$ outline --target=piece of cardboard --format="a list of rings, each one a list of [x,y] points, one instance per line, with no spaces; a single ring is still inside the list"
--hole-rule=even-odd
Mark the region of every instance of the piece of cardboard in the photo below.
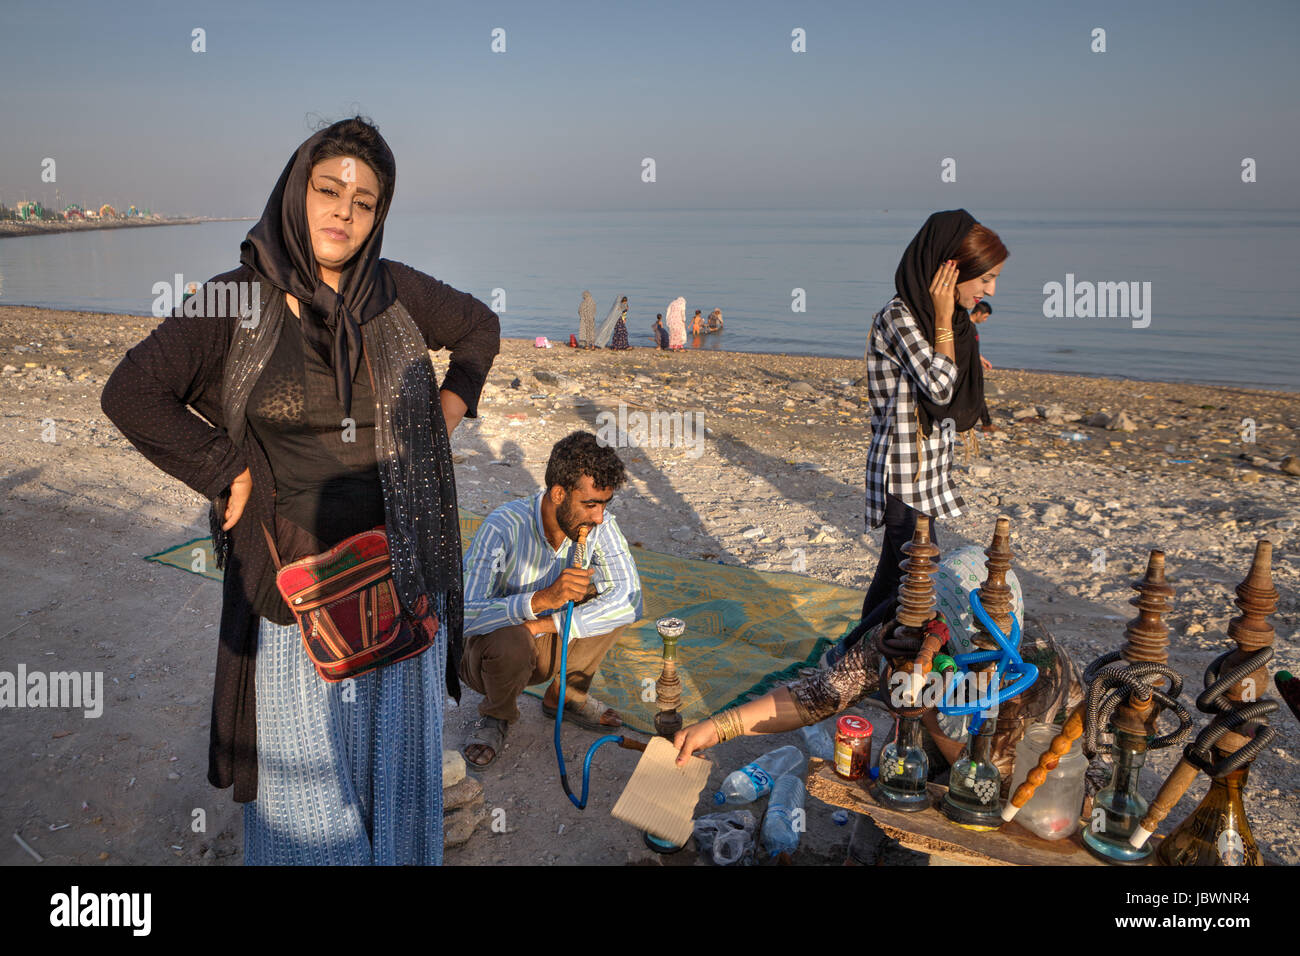
[[[676,766],[677,749],[663,737],[655,737],[648,744],[623,792],[611,812],[615,818],[677,845],[684,845],[692,833],[694,812],[700,792],[707,782],[712,766],[710,762],[693,755],[683,767]]]

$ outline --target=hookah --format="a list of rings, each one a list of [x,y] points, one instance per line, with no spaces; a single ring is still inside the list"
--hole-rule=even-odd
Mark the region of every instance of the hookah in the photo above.
[[[930,540],[929,517],[919,515],[912,540],[901,547],[906,559],[899,563],[905,577],[898,593],[899,608],[893,633],[886,638],[887,625],[878,632],[875,639],[876,648],[887,661],[886,686],[893,687],[896,673],[903,679],[902,694],[891,695],[887,705],[896,717],[897,735],[880,753],[876,795],[888,808],[909,812],[921,811],[932,805],[927,789],[928,759],[923,748],[920,697],[921,685],[943,640],[939,630],[927,627],[937,605],[932,577],[939,550]]]
[[[1184,755],[1161,788],[1150,809],[1130,839],[1130,845],[1140,850],[1189,787],[1199,769],[1211,777],[1211,788],[1197,809],[1168,836],[1156,851],[1157,862],[1167,865],[1262,865],[1262,858],[1255,844],[1241,798],[1250,765],[1277,734],[1265,719],[1279,707],[1276,700],[1258,697],[1256,689],[1267,686],[1267,664],[1273,657],[1274,630],[1267,618],[1277,609],[1278,597],[1271,574],[1272,543],[1259,540],[1248,575],[1237,587],[1235,603],[1243,613],[1228,624],[1228,635],[1238,646],[1220,655],[1206,668],[1203,691],[1196,700],[1197,709],[1214,717],[1184,750]]]
[[[560,683],[554,731],[554,744],[561,784],[566,795],[577,809],[584,810],[588,800],[591,763],[596,750],[606,743],[616,743],[624,749],[642,751],[646,748],[640,742],[627,739],[620,735],[606,735],[599,738],[588,749],[583,762],[581,797],[575,797],[569,783],[561,743],[561,730],[564,712],[567,683],[567,649],[574,603],[570,601],[566,604],[561,639],[561,658],[558,676]],[[582,527],[574,547],[571,567],[586,568],[586,541],[590,528]]]
[[[685,622],[678,618],[670,617],[660,619],[656,623],[656,628],[664,644],[661,673],[655,685],[657,710],[654,720],[656,735],[664,738],[671,742],[684,725],[679,709],[682,685],[676,670],[676,643],[685,631]],[[649,848],[661,854],[677,853],[683,847],[643,830],[643,840]]]
[[[998,804],[1002,782],[1001,773],[991,758],[997,711],[1001,703],[1027,690],[1038,679],[1038,668],[1021,660],[1018,653],[1021,637],[1020,624],[1012,612],[1012,591],[1005,579],[1013,556],[1009,543],[1009,520],[1004,517],[997,518],[992,542],[985,550],[987,575],[984,585],[970,594],[970,606],[979,631],[971,638],[977,651],[953,656],[954,663],[969,675],[949,683],[939,710],[948,716],[970,715],[972,720],[966,752],[951,768],[949,789],[940,807],[950,820],[965,828],[980,831],[996,830],[1003,821]],[[973,703],[955,704],[952,697],[963,680],[980,688]]]
[[[1095,796],[1092,824],[1084,831],[1083,844],[1094,854],[1109,862],[1140,863],[1152,854],[1152,847],[1137,848],[1128,842],[1148,806],[1138,790],[1139,775],[1148,751],[1181,744],[1191,733],[1191,715],[1176,701],[1182,686],[1181,674],[1167,664],[1168,629],[1161,618],[1168,611],[1173,589],[1164,579],[1164,551],[1152,550],[1144,577],[1130,585],[1139,593],[1129,601],[1139,609],[1139,616],[1128,622],[1124,647],[1095,659],[1085,671],[1084,682],[1089,685],[1084,716],[1085,753],[1092,755],[1103,749],[1099,736],[1106,731],[1115,737],[1108,749],[1115,759],[1111,782]],[[1157,737],[1156,722],[1163,710],[1172,710],[1179,719],[1178,729]],[[1157,686],[1167,680],[1165,691]]]

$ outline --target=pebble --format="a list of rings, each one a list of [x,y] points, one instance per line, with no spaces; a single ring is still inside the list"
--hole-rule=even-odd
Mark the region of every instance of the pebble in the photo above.
[[[1132,420],[1125,411],[1121,411],[1118,415],[1111,419],[1105,427],[1109,430],[1118,430],[1126,432],[1132,432],[1137,430],[1138,426]]]

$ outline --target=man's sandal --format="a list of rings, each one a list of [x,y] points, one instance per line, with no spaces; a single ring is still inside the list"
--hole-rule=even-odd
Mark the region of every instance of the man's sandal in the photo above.
[[[468,769],[477,771],[485,769],[495,761],[503,749],[508,726],[508,722],[489,716],[482,716],[471,725],[470,732],[462,748],[462,753]],[[469,748],[475,745],[489,749],[493,755],[485,762],[480,763],[471,758],[467,752]]]
[[[585,729],[597,731],[607,731],[616,729],[622,726],[621,717],[615,725],[600,723],[600,717],[614,709],[589,694],[582,705],[576,708],[570,707],[566,699],[564,721],[576,723]],[[556,707],[543,701],[542,709],[545,716],[553,720],[556,714]]]

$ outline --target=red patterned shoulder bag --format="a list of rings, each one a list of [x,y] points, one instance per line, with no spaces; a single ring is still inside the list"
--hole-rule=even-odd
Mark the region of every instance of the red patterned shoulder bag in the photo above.
[[[440,623],[423,594],[410,614],[402,609],[393,580],[387,536],[382,526],[349,537],[326,551],[282,566],[273,537],[263,523],[262,528],[277,570],[276,586],[298,622],[307,653],[323,680],[337,682],[420,654],[435,643]]]

